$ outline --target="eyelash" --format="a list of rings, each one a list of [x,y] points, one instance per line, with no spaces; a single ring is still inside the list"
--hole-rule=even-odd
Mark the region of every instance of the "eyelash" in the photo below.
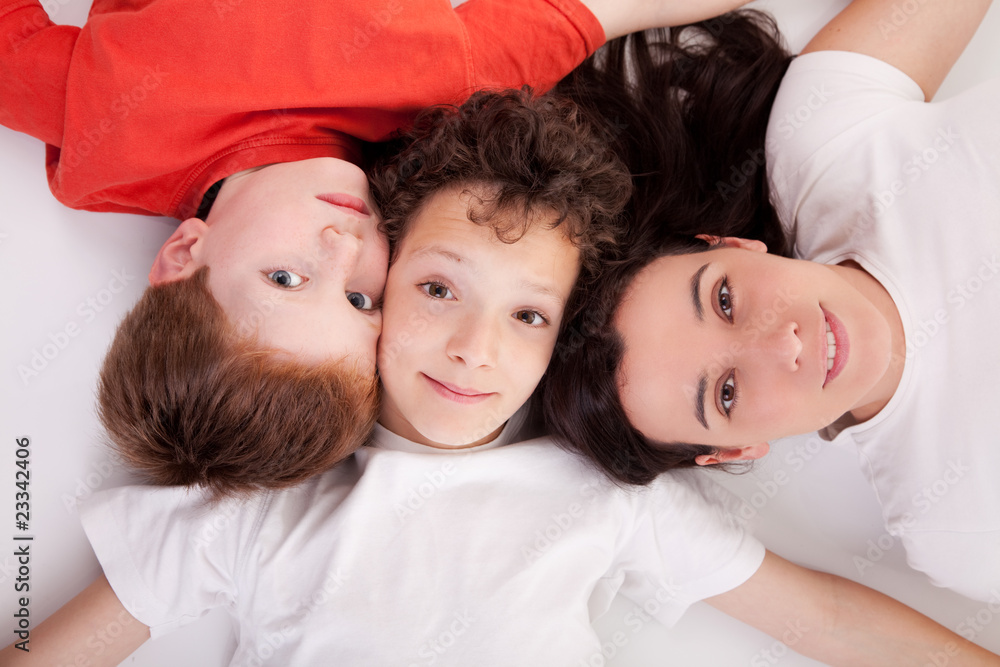
[[[283,289],[292,290],[297,289],[309,281],[309,278],[303,275],[304,272],[284,266],[279,266],[277,267],[267,268],[262,273],[265,279],[275,286]],[[271,274],[279,271],[283,271],[294,274],[302,279],[300,285],[292,287],[283,286],[273,281],[270,277]]]
[[[515,311],[515,315],[524,312],[535,314],[542,320],[541,324],[531,324],[524,322],[518,318],[514,317],[520,322],[531,328],[539,328],[550,324],[549,318],[539,311],[531,309],[524,309]]]
[[[445,283],[439,280],[430,280],[417,285],[421,290],[421,292],[428,298],[434,300],[446,300],[446,297],[435,297],[430,294],[428,288],[433,285],[441,286],[450,293],[454,297],[453,290]]]
[[[719,392],[719,404],[722,411],[728,420],[737,405],[740,396],[740,392],[737,384],[735,380],[735,371],[730,371],[730,373],[726,378]],[[730,381],[732,382],[733,397],[727,410],[724,404],[724,400],[722,397],[722,392]]]
[[[717,302],[723,316],[731,323],[733,322],[734,309],[736,300],[735,297],[735,291],[732,285],[730,285],[728,276],[723,276],[717,295]],[[729,301],[729,313],[727,314],[724,309],[721,302],[723,294],[723,290],[726,290]]]

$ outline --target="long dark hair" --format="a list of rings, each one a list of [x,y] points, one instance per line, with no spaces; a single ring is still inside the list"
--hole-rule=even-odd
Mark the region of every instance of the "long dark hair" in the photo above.
[[[556,88],[603,122],[604,133],[633,174],[635,192],[629,204],[627,242],[605,257],[603,279],[578,305],[560,339],[540,391],[546,425],[565,445],[581,451],[618,482],[644,485],[666,469],[694,466],[697,455],[714,453],[715,449],[704,445],[652,442],[630,425],[619,397],[617,378],[625,347],[612,322],[617,306],[635,275],[657,257],[707,249],[709,244],[694,237],[703,234],[761,239],[776,254],[788,255],[790,248],[771,203],[763,156],[769,111],[790,59],[772,17],[760,12],[745,10],[689,26],[647,32],[611,41]]]

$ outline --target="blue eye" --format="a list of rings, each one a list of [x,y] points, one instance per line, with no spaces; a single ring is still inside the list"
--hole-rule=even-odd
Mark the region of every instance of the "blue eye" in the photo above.
[[[374,309],[374,302],[372,298],[360,292],[347,292],[346,295],[348,300],[352,306],[361,311],[368,311]]]
[[[306,279],[288,270],[275,270],[266,274],[269,280],[280,287],[287,288],[294,288],[300,286]]]
[[[452,299],[454,296],[450,289],[446,286],[440,283],[434,282],[428,282],[420,285],[420,286],[426,294],[432,298],[439,299]]]

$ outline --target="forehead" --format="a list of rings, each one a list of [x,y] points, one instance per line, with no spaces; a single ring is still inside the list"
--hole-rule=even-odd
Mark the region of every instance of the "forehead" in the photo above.
[[[653,418],[666,412],[690,411],[686,407],[697,393],[699,324],[692,301],[691,278],[711,260],[711,251],[701,253],[659,258],[641,271],[626,291],[615,318],[615,327],[623,339],[624,352],[617,379],[623,405],[632,424],[643,433],[655,431]],[[683,412],[677,418],[684,419],[689,416]]]
[[[551,273],[545,270],[567,262],[575,266],[579,263],[579,252],[570,240],[563,225],[552,229],[555,213],[547,211],[532,211],[524,234],[511,243],[499,239],[495,228],[489,222],[478,224],[469,219],[470,205],[474,207],[478,203],[475,194],[455,188],[436,192],[421,208],[410,222],[397,250],[397,260],[425,253],[430,249],[444,251],[455,259],[500,258],[523,267],[537,268],[540,273]],[[497,221],[501,228],[512,223],[519,231],[522,220],[509,217],[520,213],[499,212]]]
[[[690,315],[693,321],[695,313],[692,298],[692,280],[703,267],[718,261],[718,250],[658,258],[640,271],[625,291],[615,317],[615,327],[621,333],[627,347],[631,338],[637,338],[636,334],[654,328],[658,330],[669,330],[675,328]]]

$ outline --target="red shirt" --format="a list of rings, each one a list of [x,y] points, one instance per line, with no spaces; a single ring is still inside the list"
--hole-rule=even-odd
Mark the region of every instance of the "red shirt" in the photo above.
[[[60,202],[79,209],[165,215],[181,219],[193,216],[205,192],[214,182],[249,167],[326,156],[359,161],[358,139],[376,142],[409,122],[416,110],[432,104],[460,102],[475,89],[518,87],[526,83],[544,91],[605,41],[600,23],[576,0],[471,0],[455,9],[445,0],[322,0],[312,3],[271,0],[96,0],[84,28],[52,25],[37,0],[0,0],[0,123],[46,141],[49,187]]]

